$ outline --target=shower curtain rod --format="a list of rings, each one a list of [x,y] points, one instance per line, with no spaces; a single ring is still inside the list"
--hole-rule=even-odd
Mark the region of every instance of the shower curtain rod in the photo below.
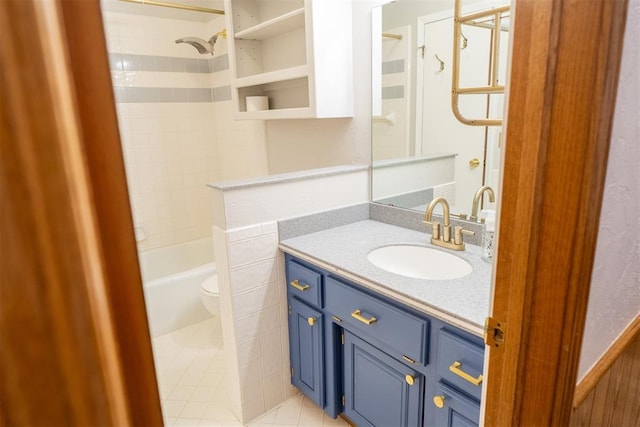
[[[190,11],[201,12],[223,15],[226,13],[222,10],[200,7],[166,2],[151,0],[121,0],[119,1],[141,4],[145,4],[164,7],[186,10]]]
[[[402,35],[395,34],[393,33],[383,32],[382,35],[383,38],[391,38],[400,40],[404,39]]]

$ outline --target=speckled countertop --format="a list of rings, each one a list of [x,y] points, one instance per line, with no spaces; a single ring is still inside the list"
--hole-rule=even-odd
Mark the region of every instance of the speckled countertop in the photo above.
[[[439,248],[444,251],[450,252],[464,259],[471,264],[474,272],[462,278],[447,280],[430,280],[409,278],[382,270],[367,261],[367,254],[376,248],[397,244],[409,244],[433,247],[430,243],[430,235],[412,230],[371,220],[366,220],[283,240],[279,244],[283,251],[292,254],[382,294],[482,337],[484,320],[488,314],[491,276],[491,265],[480,258],[480,247],[466,244],[466,251],[455,251]]]

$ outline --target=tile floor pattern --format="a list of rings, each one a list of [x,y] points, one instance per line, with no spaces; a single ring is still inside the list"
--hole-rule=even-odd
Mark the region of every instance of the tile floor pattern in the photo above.
[[[152,343],[165,426],[200,426],[221,427],[242,426],[229,409],[221,326],[218,318],[212,318],[152,339]],[[298,395],[248,424],[249,427],[279,427],[290,426],[313,427],[346,427],[346,423],[340,419],[334,420],[302,395]]]

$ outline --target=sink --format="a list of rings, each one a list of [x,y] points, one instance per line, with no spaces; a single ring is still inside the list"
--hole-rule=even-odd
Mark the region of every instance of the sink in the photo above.
[[[367,260],[374,265],[384,270],[403,276],[420,279],[441,280],[460,278],[472,273],[472,267],[467,261],[455,255],[436,249],[413,245],[392,245],[375,249],[368,254]]]

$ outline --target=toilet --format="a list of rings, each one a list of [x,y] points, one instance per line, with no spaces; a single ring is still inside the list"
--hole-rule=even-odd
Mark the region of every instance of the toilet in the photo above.
[[[203,305],[204,305],[208,312],[215,316],[219,316],[220,312],[219,297],[219,289],[217,275],[213,275],[204,280],[201,285],[201,293]]]

